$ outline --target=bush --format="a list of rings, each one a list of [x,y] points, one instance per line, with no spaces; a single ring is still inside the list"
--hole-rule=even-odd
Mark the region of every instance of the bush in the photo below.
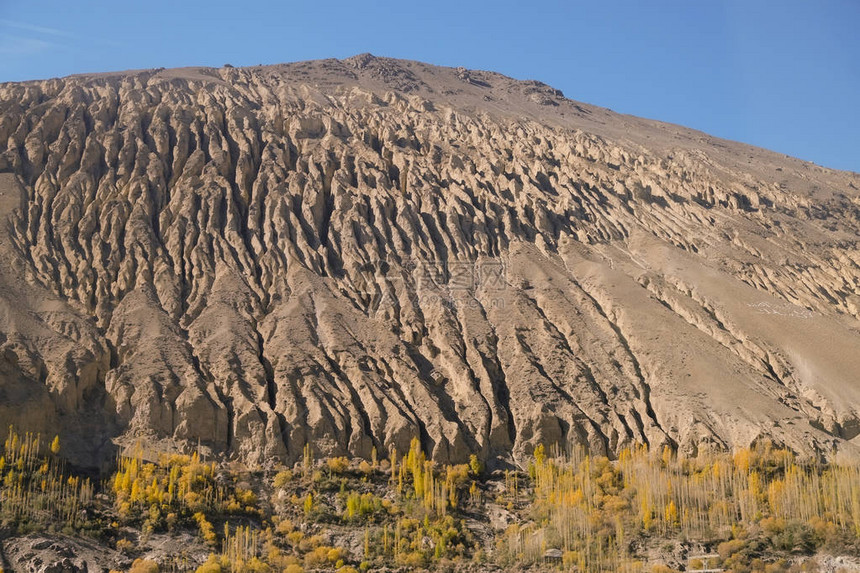
[[[320,568],[324,566],[328,563],[328,553],[330,548],[324,546],[320,546],[307,553],[304,558],[305,566],[312,569],[315,568]]]
[[[336,548],[324,545],[320,545],[305,555],[305,566],[308,568],[321,568],[328,565],[333,565],[344,558],[344,551],[340,548]]]
[[[805,524],[797,522],[791,522],[779,533],[772,540],[775,548],[783,550],[807,554],[812,553],[820,541],[816,537],[815,532],[812,528]]]
[[[156,562],[149,560],[138,558],[133,563],[128,573],[159,573],[159,566]]]
[[[405,566],[414,568],[421,567],[425,566],[425,557],[421,552],[417,551],[412,552],[400,555],[400,562]]]
[[[287,540],[290,545],[294,547],[298,547],[300,543],[304,540],[305,534],[301,531],[296,530],[289,532],[286,536]]]
[[[347,470],[349,466],[349,460],[345,457],[334,457],[327,460],[327,465],[329,469],[332,474],[342,474]]]
[[[718,544],[717,552],[724,561],[744,548],[745,544],[744,540],[735,539]]]
[[[282,519],[277,525],[275,530],[277,534],[283,535],[287,535],[295,530],[295,527],[292,521],[288,519]]]
[[[340,548],[330,548],[327,554],[327,559],[329,563],[336,563],[342,559],[344,555],[344,551]]]
[[[465,464],[459,464],[461,465],[449,466],[447,467],[446,476],[454,487],[458,487],[466,483],[470,474],[470,467]]]
[[[257,557],[253,557],[244,565],[243,571],[245,571],[248,573],[272,573],[272,568],[267,564],[262,561]]]
[[[289,470],[286,470],[279,472],[275,475],[273,484],[275,488],[282,488],[286,486],[293,478],[293,473]]]
[[[213,554],[210,555],[206,562],[196,569],[195,573],[222,573],[222,569],[217,557]]]

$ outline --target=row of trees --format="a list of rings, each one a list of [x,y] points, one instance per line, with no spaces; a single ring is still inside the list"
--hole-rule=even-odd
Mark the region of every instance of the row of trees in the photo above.
[[[488,483],[476,458],[469,464],[441,466],[428,460],[416,439],[402,456],[392,450],[386,460],[353,460],[338,457],[316,462],[309,447],[297,470],[282,470],[253,487],[259,492],[273,493],[274,508],[261,504],[246,478],[215,464],[203,462],[198,454],[145,457],[140,448],[118,459],[116,472],[103,485],[111,507],[95,504],[93,483],[68,473],[60,458],[60,437],[50,440],[9,429],[0,457],[0,520],[20,531],[55,528],[106,535],[120,526],[139,527],[143,536],[156,531],[195,529],[213,552],[201,573],[224,571],[300,571],[304,569],[367,569],[391,563],[408,567],[429,566],[442,560],[479,556],[476,539],[465,525],[464,512],[482,509],[487,489],[497,489],[492,501],[510,510],[512,525],[496,539],[495,560],[507,565],[541,564],[548,548],[561,549],[564,567],[584,572],[624,571],[632,573],[652,569],[641,557],[648,545],[684,540],[719,553],[721,566],[737,571],[783,571],[790,567],[775,557],[812,553],[821,548],[857,552],[860,547],[860,466],[849,464],[824,464],[796,459],[792,452],[765,444],[731,453],[711,453],[692,458],[679,457],[669,449],[654,451],[641,447],[623,450],[616,461],[579,452],[569,457],[538,446],[526,472],[507,471],[502,482]],[[331,531],[363,530],[363,547],[352,555],[332,547]],[[134,550],[129,540],[117,539],[117,549]]]
[[[566,563],[583,571],[622,571],[639,567],[631,549],[650,539],[689,539],[716,547],[720,541],[748,539],[751,532],[775,551],[809,552],[823,545],[842,546],[855,543],[860,535],[860,468],[854,465],[824,465],[798,462],[790,451],[763,444],[751,449],[681,458],[668,449],[656,452],[640,447],[622,451],[617,462],[581,453],[575,457],[547,456],[543,447],[537,447],[529,472],[533,481],[534,521],[525,526],[513,525],[499,545],[509,561],[533,563],[540,560],[548,546],[563,549]],[[741,552],[745,543],[741,542],[736,552]]]
[[[30,433],[20,434],[10,425],[0,457],[0,520],[6,526],[23,531],[47,527],[70,530],[82,528],[89,524],[86,509],[90,506],[93,496],[93,484],[88,479],[70,475],[60,457],[60,437],[45,442],[40,435]]]

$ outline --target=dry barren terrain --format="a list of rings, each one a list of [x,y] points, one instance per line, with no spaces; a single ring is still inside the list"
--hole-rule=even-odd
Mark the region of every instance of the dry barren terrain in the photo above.
[[[635,444],[670,445],[685,453],[747,445],[766,437],[803,454],[856,456],[860,419],[859,177],[675,126],[626,116],[569,100],[550,86],[489,73],[360,55],[352,58],[250,68],[150,70],[0,85],[0,423],[65,438],[65,453],[81,465],[98,466],[138,438],[160,449],[197,445],[252,464],[297,461],[308,442],[321,455],[370,456],[372,449],[405,451],[414,435],[437,461],[464,462],[475,452],[492,466],[525,460],[537,444],[583,445],[600,455]]]

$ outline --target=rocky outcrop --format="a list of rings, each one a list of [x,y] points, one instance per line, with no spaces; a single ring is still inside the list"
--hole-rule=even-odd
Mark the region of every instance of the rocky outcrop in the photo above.
[[[114,552],[99,545],[95,542],[61,536],[53,536],[32,534],[27,536],[7,538],[0,542],[0,550],[11,570],[32,573],[84,573],[103,570],[122,561],[128,561]]]
[[[130,570],[135,559],[109,545],[104,539],[46,533],[32,533],[24,535],[4,535],[0,541],[0,561],[7,570],[25,573],[91,573],[115,570]],[[204,563],[210,551],[200,542],[199,537],[186,532],[152,533],[144,540],[139,538],[134,530],[130,528],[120,530],[128,543],[138,542],[146,548],[135,552],[140,559],[158,563],[165,569],[181,569],[189,563]]]
[[[537,82],[520,82],[493,74],[364,56],[258,68],[159,70],[0,85],[0,248],[4,262],[0,292],[0,421],[36,429],[60,428],[81,440],[72,457],[95,464],[112,448],[142,438],[161,448],[201,445],[251,463],[297,460],[307,442],[321,454],[366,456],[395,446],[402,452],[414,435],[437,460],[464,461],[471,452],[500,463],[522,460],[539,441],[611,454],[630,444],[670,445],[686,450],[733,447],[767,437],[808,454],[856,453],[852,440],[860,431],[860,322],[858,231],[860,224],[860,178],[673,126],[632,118],[564,99],[560,92]]]

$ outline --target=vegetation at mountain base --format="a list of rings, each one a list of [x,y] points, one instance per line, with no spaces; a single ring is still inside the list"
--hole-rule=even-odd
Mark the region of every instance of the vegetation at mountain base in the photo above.
[[[72,475],[66,471],[63,460],[59,456],[61,448],[59,435],[47,441],[41,436],[30,433],[20,434],[10,427],[0,457],[0,520],[4,529],[11,528],[23,532],[49,524],[49,528],[70,531],[97,529],[100,524],[87,518],[85,510],[92,502],[94,487],[88,478]]]
[[[641,556],[645,547],[660,540],[681,540],[719,553],[721,566],[733,571],[789,571],[788,555],[809,555],[819,550],[857,554],[860,531],[860,473],[856,465],[829,465],[798,461],[789,451],[762,444],[754,448],[679,459],[668,447],[661,452],[650,452],[646,447],[623,451],[616,462],[606,458],[547,456],[543,447],[539,446],[529,467],[528,501],[531,521],[512,524],[498,542],[498,560],[508,564],[539,562],[548,546],[562,548],[564,565],[583,571],[645,571]]]
[[[62,437],[49,439],[10,428],[0,459],[0,538],[40,531],[85,537],[125,554],[130,572],[195,571],[199,573],[335,571],[342,573],[388,569],[476,570],[547,569],[587,572],[665,572],[711,568],[742,572],[812,571],[814,554],[860,556],[860,466],[798,459],[789,451],[764,443],[749,449],[681,458],[670,449],[655,451],[640,447],[624,450],[616,460],[538,447],[526,469],[487,473],[475,457],[469,464],[443,466],[428,460],[416,438],[407,452],[392,451],[365,461],[338,457],[317,460],[309,446],[294,468],[252,470],[236,464],[204,461],[199,453],[147,455],[140,446],[118,458],[114,473],[98,482],[77,474],[62,462]],[[154,535],[177,535],[191,532],[206,558],[164,554],[154,560],[147,544]]]

